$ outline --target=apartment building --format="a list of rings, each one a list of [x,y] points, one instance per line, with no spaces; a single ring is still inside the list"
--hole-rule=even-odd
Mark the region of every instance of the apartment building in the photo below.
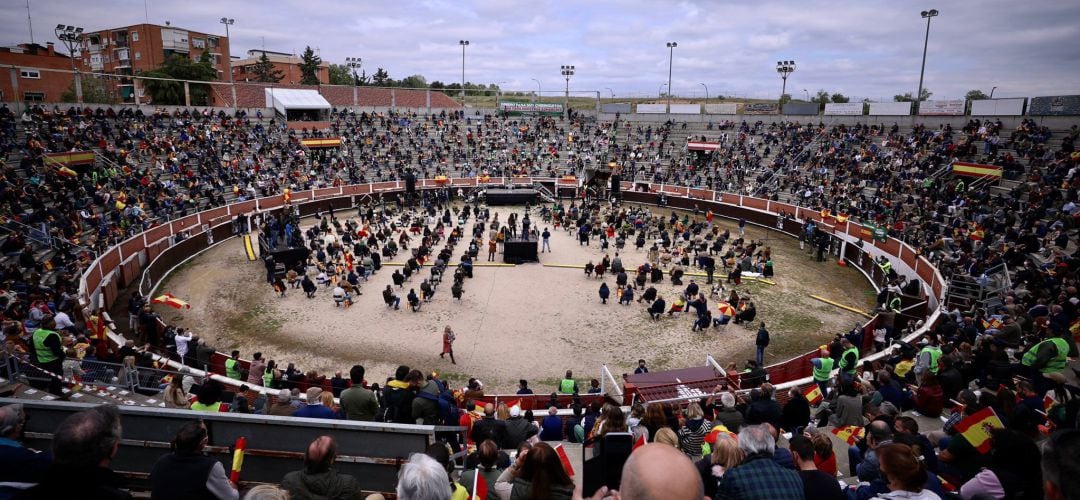
[[[63,93],[70,87],[73,80],[71,72],[71,60],[67,54],[56,52],[54,44],[50,42],[44,46],[37,44],[21,44],[9,47],[0,47],[0,65],[13,67],[4,72],[11,73],[9,78],[7,74],[0,76],[0,102],[59,102]]]
[[[247,57],[233,61],[233,81],[238,82],[255,82],[259,80],[253,69],[264,52],[273,65],[274,69],[282,71],[283,79],[278,83],[294,85],[300,84],[302,77],[300,66],[302,59],[294,54],[257,49],[247,51]],[[329,64],[324,61],[316,73],[320,83],[325,84],[329,83]]]
[[[83,33],[79,66],[85,71],[109,73],[124,76],[155,69],[173,55],[199,60],[204,53],[209,53],[220,81],[227,81],[230,55],[228,37],[200,32],[172,26],[167,22],[165,26],[153,24],[138,24]],[[127,102],[132,102],[136,91],[141,93],[141,89],[137,90],[133,80],[121,78],[119,82],[120,97]]]

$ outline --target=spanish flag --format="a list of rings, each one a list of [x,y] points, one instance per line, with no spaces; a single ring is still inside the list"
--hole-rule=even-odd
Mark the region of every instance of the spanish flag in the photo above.
[[[283,192],[283,199],[284,203],[289,203],[291,199],[291,189],[287,188],[285,188]]]
[[[559,459],[565,470],[568,475],[572,477],[575,475],[574,469],[570,460],[561,443],[555,446],[554,449],[558,455]]]
[[[811,405],[816,405],[823,401],[823,395],[820,388],[817,384],[812,384],[803,390],[803,394],[807,399]]]
[[[849,219],[849,215],[847,214],[842,213],[838,213],[835,218],[837,222],[838,223],[842,223],[840,224],[847,222]]]
[[[971,446],[981,453],[986,453],[990,451],[991,447],[991,437],[990,432],[995,429],[999,429],[1004,428],[1002,422],[991,407],[987,407],[977,412],[962,419],[955,427],[956,431],[964,436]]]
[[[76,172],[66,166],[60,166],[57,172],[59,176],[68,177],[73,177],[78,176]]]
[[[829,209],[823,209],[819,212],[822,220],[829,218],[831,215],[831,210]]]
[[[841,439],[845,441],[850,445],[854,446],[858,440],[864,437],[865,433],[865,429],[861,426],[845,426],[832,429],[832,433]]]
[[[156,297],[151,300],[151,303],[156,304],[165,304],[177,309],[190,309],[191,307],[189,303],[174,296],[170,293],[164,293],[163,295]]]

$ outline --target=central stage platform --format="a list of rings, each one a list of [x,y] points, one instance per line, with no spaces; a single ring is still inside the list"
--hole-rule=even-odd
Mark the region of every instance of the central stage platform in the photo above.
[[[516,205],[535,204],[537,200],[538,194],[537,190],[530,188],[519,188],[515,189],[501,188],[490,188],[485,191],[485,200],[488,205]]]
[[[516,238],[508,240],[504,243],[504,263],[519,264],[525,262],[539,262],[538,253],[539,241],[534,239],[526,240]]]

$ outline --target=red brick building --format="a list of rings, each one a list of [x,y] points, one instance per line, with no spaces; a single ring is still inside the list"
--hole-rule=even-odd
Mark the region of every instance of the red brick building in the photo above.
[[[217,71],[219,81],[227,81],[230,55],[228,38],[222,36],[194,31],[169,25],[138,24],[84,33],[82,39],[82,49],[79,62],[83,70],[127,76],[155,69],[171,56],[176,55],[199,60],[204,52],[209,52],[212,63]],[[133,102],[136,87],[131,79],[120,79],[119,83],[120,97],[127,102]],[[145,102],[140,93],[140,102]]]
[[[63,93],[70,87],[73,79],[71,72],[71,61],[68,55],[56,52],[54,44],[50,42],[45,46],[34,44],[21,44],[17,46],[0,48],[0,65],[15,67],[5,69],[4,74],[0,75],[0,101],[9,102],[23,101],[38,102],[59,102]],[[44,71],[50,69],[62,71]]]
[[[275,69],[282,71],[283,77],[279,83],[290,85],[299,85],[302,79],[302,73],[300,69],[301,58],[292,54],[261,50],[248,50],[246,58],[234,60],[232,65],[233,71],[233,81],[238,82],[256,82],[258,78],[253,69],[264,52]],[[316,74],[321,84],[329,84],[329,63],[322,62]]]

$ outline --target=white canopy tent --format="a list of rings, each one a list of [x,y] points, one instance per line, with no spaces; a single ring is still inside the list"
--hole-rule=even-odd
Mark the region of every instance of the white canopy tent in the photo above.
[[[268,88],[264,90],[266,103],[266,107],[272,107],[279,115],[284,116],[288,120],[318,120],[325,119],[331,108],[330,103],[315,90]]]

